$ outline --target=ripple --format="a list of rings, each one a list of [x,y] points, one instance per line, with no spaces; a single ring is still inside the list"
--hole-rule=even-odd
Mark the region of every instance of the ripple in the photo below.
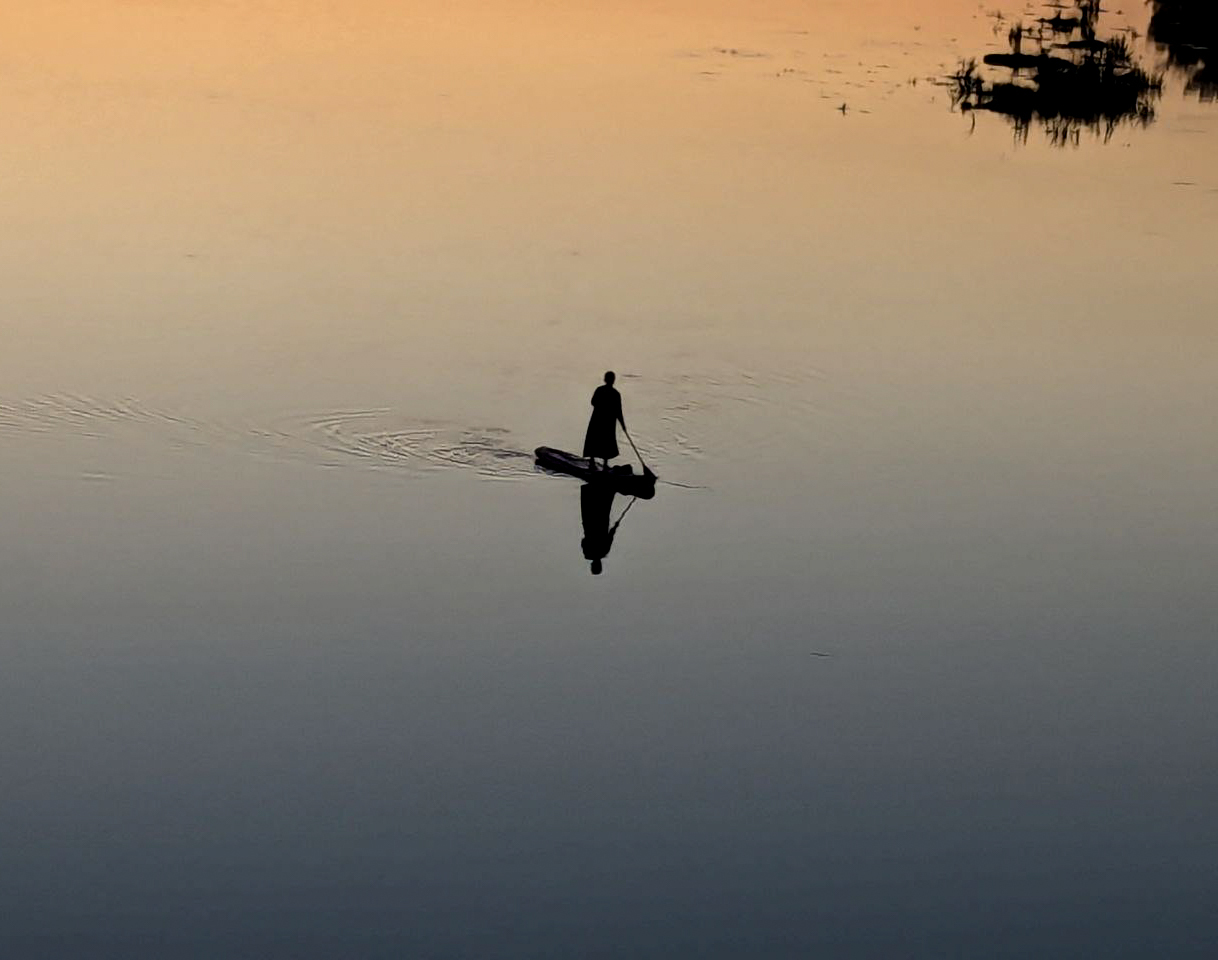
[[[12,436],[29,435],[48,435],[103,439],[110,437],[126,428],[152,429],[186,436],[211,430],[207,424],[168,410],[148,406],[133,398],[102,399],[67,393],[62,393],[0,402],[0,433]]]
[[[823,436],[836,434],[838,417],[846,409],[859,414],[859,399],[845,397],[823,370],[809,368],[801,371],[771,371],[764,373],[748,370],[683,374],[631,386],[645,393],[639,404],[652,412],[635,433],[644,456],[666,461],[679,468],[683,461],[697,473],[696,463],[712,457],[763,458],[770,452],[793,443],[814,444]]]
[[[524,444],[503,427],[406,416],[390,409],[348,409],[270,417],[233,415],[219,420],[128,397],[98,398],[68,392],[16,399],[0,399],[0,436],[115,442],[159,446],[171,451],[198,452],[226,449],[254,458],[332,468],[361,468],[390,472],[405,477],[425,477],[459,469],[495,481],[518,481],[535,476],[532,449],[546,438],[532,437]],[[836,415],[847,409],[852,417],[867,414],[842,396],[822,370],[755,372],[747,369],[678,374],[668,377],[622,376],[628,384],[627,412],[636,411],[631,427],[642,456],[671,486],[699,488],[710,460],[743,459],[762,461],[789,444],[815,445],[838,433]],[[135,468],[139,460],[123,461],[117,458],[88,478],[108,481]],[[632,458],[628,443],[619,443],[624,458]]]
[[[488,479],[516,479],[531,475],[532,455],[515,445],[505,428],[468,426],[447,421],[410,419],[386,410],[355,410],[291,416],[278,421],[249,418],[210,419],[150,405],[134,398],[105,399],[66,393],[0,401],[0,435],[13,437],[58,438],[97,441],[137,440],[174,450],[228,448],[258,458],[334,466],[346,464],[396,470],[403,474],[419,476],[449,469],[468,469]]]
[[[393,468],[417,476],[455,468],[472,470],[486,479],[505,480],[519,479],[532,474],[532,454],[512,444],[509,432],[505,428],[467,426],[447,421],[410,419],[388,410],[356,410],[293,418],[286,422],[279,435],[296,438],[306,446],[372,467]]]

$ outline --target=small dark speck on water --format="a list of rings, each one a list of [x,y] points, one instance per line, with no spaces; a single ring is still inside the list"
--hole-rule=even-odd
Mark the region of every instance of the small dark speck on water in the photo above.
[[[763,52],[734,48],[716,47],[713,52],[723,55],[735,57],[751,59],[768,58],[769,54]]]

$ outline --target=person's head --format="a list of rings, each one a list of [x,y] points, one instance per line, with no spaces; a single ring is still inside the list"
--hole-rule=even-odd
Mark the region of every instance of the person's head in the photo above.
[[[604,382],[609,385],[613,385],[615,381],[615,375],[613,371],[609,371],[604,374]]]
[[[591,572],[593,575],[597,575],[601,574],[603,567],[600,559],[596,559],[591,562]]]

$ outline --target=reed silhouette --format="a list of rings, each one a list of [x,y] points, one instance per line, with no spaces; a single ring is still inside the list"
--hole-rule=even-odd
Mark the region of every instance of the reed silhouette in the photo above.
[[[1051,142],[1061,145],[1078,143],[1085,129],[1108,141],[1121,123],[1148,125],[1155,117],[1154,104],[1161,92],[1161,76],[1149,73],[1137,61],[1126,35],[1103,36],[1098,28],[1102,11],[1098,0],[1076,0],[1069,16],[1059,12],[1051,17],[1013,25],[1008,34],[1011,52],[985,55],[983,65],[1009,70],[1009,80],[987,80],[975,58],[963,62],[949,80],[953,105],[963,111],[989,111],[1007,117],[1018,139],[1025,141],[1033,124],[1042,125]]]

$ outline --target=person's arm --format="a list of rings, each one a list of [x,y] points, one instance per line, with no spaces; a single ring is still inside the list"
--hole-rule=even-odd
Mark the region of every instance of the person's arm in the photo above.
[[[617,419],[622,425],[623,429],[626,429],[623,413],[620,394],[617,398],[616,408],[617,406]]]

